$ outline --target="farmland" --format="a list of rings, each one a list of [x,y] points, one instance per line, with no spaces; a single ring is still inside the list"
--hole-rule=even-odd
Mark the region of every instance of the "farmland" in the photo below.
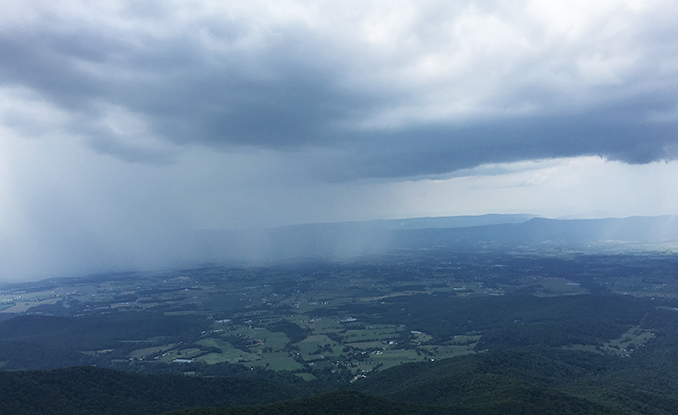
[[[51,347],[50,332],[42,329],[37,319],[57,319],[51,326],[79,324],[106,325],[108,330],[75,339],[59,349],[68,352],[55,362],[44,358],[33,362],[31,367],[43,368],[85,363],[135,370],[169,367],[190,372],[212,365],[241,365],[247,368],[288,371],[306,380],[314,380],[319,373],[340,371],[356,375],[382,370],[408,362],[429,361],[479,352],[480,337],[500,328],[479,321],[486,302],[515,308],[510,299],[529,293],[531,298],[553,299],[584,294],[619,293],[642,298],[669,300],[676,296],[675,256],[645,254],[620,258],[606,255],[509,253],[463,253],[440,250],[405,251],[343,263],[329,262],[300,263],[281,266],[240,268],[214,267],[151,273],[115,274],[7,285],[0,290],[1,317],[25,316],[26,334],[0,330],[3,342],[28,341],[44,349]],[[648,331],[626,327],[598,344],[568,344],[570,348],[615,352],[623,349],[622,345],[643,343],[652,337]],[[20,360],[7,351],[1,360],[6,368],[23,368]],[[157,322],[145,329],[131,330],[127,325],[139,320]]]

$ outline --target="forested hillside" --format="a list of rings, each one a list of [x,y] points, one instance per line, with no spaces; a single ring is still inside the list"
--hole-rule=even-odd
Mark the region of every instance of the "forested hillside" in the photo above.
[[[144,375],[90,367],[74,367],[44,371],[12,372],[0,372],[0,414],[7,415],[27,414],[80,415],[108,414],[149,415],[180,408],[203,406],[236,406],[268,403],[294,398],[305,394],[301,389],[287,384],[260,378],[233,378],[229,377],[211,378],[191,377],[180,375]]]

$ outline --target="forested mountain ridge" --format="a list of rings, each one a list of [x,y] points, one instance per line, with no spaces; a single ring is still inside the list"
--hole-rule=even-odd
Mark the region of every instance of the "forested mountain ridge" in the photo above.
[[[197,408],[172,411],[166,415],[301,415],[445,415],[467,415],[466,411],[440,407],[423,406],[392,401],[383,398],[366,395],[355,391],[335,391],[297,400],[258,406],[231,408]]]
[[[523,245],[547,244],[559,247],[597,249],[615,248],[620,244],[654,244],[658,246],[668,242],[673,243],[678,240],[678,216],[637,217],[594,219],[550,219],[524,215],[486,215],[482,216],[431,218],[418,218],[395,220],[307,224],[265,229],[255,233],[238,230],[221,230],[199,231],[194,235],[197,252],[206,260],[292,260],[300,258],[327,257],[345,258],[367,253],[383,253],[395,249],[417,249],[439,247],[466,249],[487,245],[497,248],[512,248]]]
[[[149,415],[180,408],[203,406],[239,406],[275,402],[305,395],[307,392],[284,383],[263,379],[221,377],[217,378],[192,377],[181,375],[152,375],[129,373],[91,367],[74,367],[44,371],[30,371],[22,372],[0,371],[0,415],[35,414],[74,415],[115,414],[138,415]]]

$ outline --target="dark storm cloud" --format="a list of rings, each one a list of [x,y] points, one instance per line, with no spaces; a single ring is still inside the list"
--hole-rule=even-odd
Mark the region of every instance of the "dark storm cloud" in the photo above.
[[[666,68],[678,51],[672,29],[662,26],[652,31],[647,22],[638,25],[638,43],[628,47],[647,50],[619,82],[606,85],[572,85],[586,91],[568,96],[568,86],[548,85],[549,71],[539,72],[543,60],[576,60],[576,50],[549,51],[515,65],[486,98],[477,114],[428,117],[418,115],[380,124],[372,121],[401,107],[422,108],[445,106],[447,102],[426,103],[426,97],[461,79],[442,80],[439,89],[435,85],[420,89],[407,83],[417,81],[417,75],[405,79],[389,73],[408,65],[406,53],[391,60],[374,58],[375,49],[361,49],[351,34],[330,36],[301,25],[283,25],[264,28],[254,42],[250,21],[203,19],[161,37],[145,30],[129,33],[85,23],[71,26],[58,18],[0,33],[0,77],[3,85],[27,87],[72,116],[66,130],[86,136],[92,148],[129,162],[171,163],[172,151],[163,146],[199,145],[224,150],[245,146],[291,151],[319,148],[334,150],[316,171],[330,181],[372,177],[403,177],[445,173],[486,163],[587,155],[597,155],[630,163],[643,163],[674,158],[678,127],[678,77]],[[116,127],[109,114],[117,108],[138,120],[141,126],[132,132]],[[130,18],[161,19],[168,10],[127,9]],[[460,80],[481,84],[494,73],[479,67],[477,76],[471,74]],[[523,101],[531,110],[507,111]],[[144,137],[154,137],[150,144],[136,143]]]
[[[335,83],[340,79],[343,63],[319,55],[322,47],[305,40],[305,33],[281,33],[281,40],[266,45],[262,50],[230,53],[225,56],[213,55],[193,39],[181,38],[162,41],[147,39],[142,41],[142,47],[123,43],[102,34],[83,31],[65,35],[58,33],[19,33],[0,39],[0,53],[4,58],[0,64],[3,83],[24,85],[39,91],[56,104],[96,120],[102,102],[121,106],[144,117],[149,124],[152,132],[180,144],[203,144],[216,146],[245,145],[272,147],[295,147],[308,144],[326,144],[335,138],[335,124],[351,118],[352,114],[367,111],[375,104],[386,98],[355,92],[348,92]],[[73,127],[86,130],[86,124]]]
[[[529,159],[541,159],[587,155],[595,155],[632,164],[639,164],[676,158],[671,149],[678,141],[678,122],[651,122],[643,117],[644,111],[635,113],[627,108],[614,107],[598,108],[586,113],[492,119],[466,123],[461,125],[449,124],[429,125],[404,129],[397,132],[369,133],[356,159],[353,171],[357,177],[397,177],[438,174],[474,167],[484,163],[514,162]]]

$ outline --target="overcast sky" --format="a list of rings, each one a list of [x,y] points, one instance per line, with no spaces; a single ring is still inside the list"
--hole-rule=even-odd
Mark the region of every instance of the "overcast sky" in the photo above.
[[[0,279],[18,279],[138,266],[162,266],[181,249],[173,243],[190,230],[275,226],[295,223],[494,213],[531,213],[550,217],[678,214],[678,14],[678,3],[672,0],[522,1],[226,1],[29,1],[3,3],[0,26]]]

